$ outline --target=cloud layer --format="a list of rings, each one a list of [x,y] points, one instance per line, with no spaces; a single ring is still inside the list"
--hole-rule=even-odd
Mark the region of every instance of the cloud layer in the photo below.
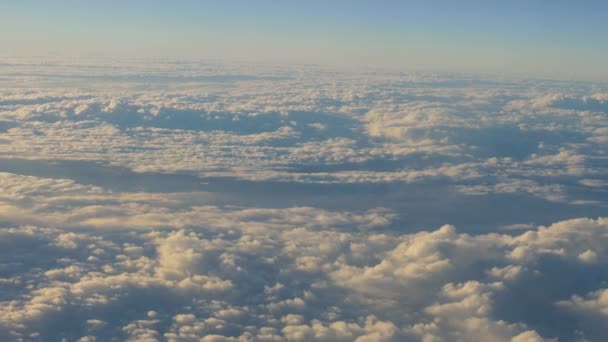
[[[119,196],[71,182],[2,174],[5,191],[23,203],[37,202],[33,212],[3,204],[2,218],[10,223],[2,231],[2,272],[3,300],[0,331],[4,339],[108,338],[157,339],[185,341],[203,338],[292,341],[321,340],[492,340],[539,341],[543,338],[568,337],[550,322],[552,317],[514,320],[504,312],[525,310],[530,304],[541,306],[589,329],[575,332],[594,339],[601,335],[605,311],[605,273],[608,257],[608,220],[574,219],[509,235],[504,233],[465,235],[450,225],[410,234],[384,231],[394,214],[377,209],[363,213],[331,212],[316,208],[248,209],[192,206],[184,196],[125,193]],[[531,303],[519,291],[542,292],[555,281],[562,282]],[[30,222],[34,216],[47,224]]]
[[[449,74],[346,73],[307,67],[282,68],[168,63],[82,67],[62,64],[0,66],[6,76],[0,82],[0,162],[0,340],[47,341],[167,340],[172,341],[603,341],[608,311],[608,248],[607,193],[608,89],[601,85],[534,80],[492,79]]]

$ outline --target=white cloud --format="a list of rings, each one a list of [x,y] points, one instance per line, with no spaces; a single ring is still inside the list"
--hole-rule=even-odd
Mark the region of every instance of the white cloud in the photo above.
[[[606,95],[604,91],[537,81],[488,83],[469,81],[461,88],[454,76],[436,74],[331,74],[318,70],[182,65],[115,66],[110,76],[102,68],[85,71],[66,64],[45,65],[0,94],[0,340],[42,340],[297,341],[540,341],[579,336],[596,338],[608,332],[599,328],[606,315],[607,218],[574,218],[594,215],[605,207]],[[459,220],[457,225],[429,225],[423,218],[435,218],[436,203]],[[548,313],[536,318],[524,312],[533,304]],[[523,216],[505,220],[498,211],[515,209]],[[0,66],[15,74],[27,73],[27,66]],[[331,191],[342,186],[345,194],[334,197]],[[554,325],[555,316],[563,320],[563,330]],[[290,192],[271,201],[274,191]],[[489,200],[486,208],[468,207]],[[497,212],[484,212],[498,202]],[[74,90],[90,82],[88,90]]]

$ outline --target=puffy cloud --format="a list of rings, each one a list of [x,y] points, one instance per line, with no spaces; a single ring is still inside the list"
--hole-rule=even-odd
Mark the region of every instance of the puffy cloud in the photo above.
[[[568,300],[558,302],[558,305],[568,309],[580,312],[583,314],[587,314],[597,316],[608,316],[608,289],[601,289],[596,291],[595,291],[588,294],[584,297],[577,295],[572,296],[572,298]]]
[[[83,329],[76,333],[92,337],[122,336],[126,339],[161,338],[179,341],[211,336],[249,340],[424,340],[482,339],[507,340],[541,340],[541,335],[523,321],[504,320],[493,298],[506,294],[513,285],[524,286],[529,277],[543,277],[545,270],[544,256],[555,256],[562,262],[605,267],[607,220],[576,219],[522,232],[517,235],[490,234],[470,235],[460,233],[450,225],[433,231],[405,234],[385,233],[367,230],[334,231],[334,225],[357,225],[362,217],[352,214],[328,221],[313,218],[332,215],[319,209],[308,208],[298,214],[307,215],[308,219],[290,218],[288,208],[282,211],[257,209],[249,213],[208,211],[209,219],[185,229],[137,231],[127,228],[113,232],[91,230],[75,233],[56,228],[17,228],[5,230],[3,240],[13,247],[3,249],[2,255],[21,255],[19,259],[32,267],[13,266],[13,275],[5,279],[2,286],[12,288],[27,283],[37,285],[19,290],[23,294],[4,303],[2,314],[2,336],[26,337],[35,334],[68,333],[61,320],[71,312],[79,312]],[[601,296],[593,294],[584,299],[575,294],[569,302],[554,296],[554,310],[593,310]],[[51,261],[33,266],[41,252],[50,257]],[[127,307],[135,314],[123,317],[111,314]],[[264,218],[254,227],[242,219],[248,217]],[[550,326],[538,326],[552,337]]]
[[[118,92],[104,86],[94,92],[81,92],[56,87],[49,90],[18,88],[6,91],[3,95],[12,102],[0,103],[0,117],[12,123],[0,132],[0,153],[7,157],[35,159],[89,160],[126,167],[137,172],[178,172],[213,177],[233,177],[257,181],[265,180],[312,183],[425,182],[443,181],[445,177],[458,184],[474,178],[491,178],[500,175],[500,183],[540,181],[536,177],[543,175],[542,183],[554,183],[556,177],[600,176],[607,171],[595,161],[608,123],[602,106],[606,95],[599,91],[591,94],[569,86],[573,94],[555,93],[543,83],[522,82],[516,86],[509,83],[467,82],[464,88],[449,86],[460,82],[447,75],[379,75],[335,74],[328,78],[317,70],[298,71],[298,80],[275,75],[264,78],[264,68],[241,70],[247,74],[224,91],[209,86],[204,79],[191,83],[193,77],[210,77],[208,69],[200,69],[203,74],[165,69],[163,65],[154,65],[154,72],[142,70],[138,80],[132,72],[146,67],[123,66],[112,70],[120,75],[106,75],[101,68],[89,77],[98,85],[113,79],[124,86]],[[142,74],[155,79],[172,80],[182,86],[171,89],[130,90],[144,79]],[[50,64],[43,77],[51,79],[65,73],[60,79],[84,77],[76,68]],[[490,166],[486,161],[492,158],[514,158],[506,167]],[[373,165],[393,165],[377,171]],[[578,100],[584,106],[564,105]],[[285,68],[284,75],[295,72]],[[556,198],[540,194],[539,198]],[[226,64],[223,69],[235,71]],[[349,83],[335,81],[342,78]]]
[[[160,63],[151,65],[82,67],[53,63],[32,70],[18,64],[0,66],[9,75],[19,75],[15,85],[0,91],[0,340],[267,341],[522,341],[568,340],[605,337],[608,219],[594,217],[605,208],[606,96],[603,89],[541,81],[489,81],[438,74],[329,73],[315,68],[251,68],[240,66]],[[439,207],[461,218],[455,225],[427,224]],[[499,211],[514,208],[523,216],[503,220]]]
[[[578,332],[582,340],[601,340],[608,334],[608,330],[605,323],[608,316],[608,289],[601,288],[583,295],[574,295],[567,299],[559,301],[555,304],[558,308],[567,312],[572,315],[570,318],[576,321],[578,325],[583,328]]]

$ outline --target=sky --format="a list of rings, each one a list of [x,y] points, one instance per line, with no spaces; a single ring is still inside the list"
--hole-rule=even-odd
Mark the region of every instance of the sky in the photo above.
[[[608,34],[608,5],[603,1],[474,1],[470,0],[460,1],[316,1],[190,1],[144,1],[8,0],[0,2],[0,37],[2,41],[0,53],[13,56],[58,55],[65,57],[142,58],[185,58],[330,65],[334,66],[386,68],[408,70],[428,70],[501,73],[563,79],[608,80],[608,69],[603,66],[608,50],[604,37]]]

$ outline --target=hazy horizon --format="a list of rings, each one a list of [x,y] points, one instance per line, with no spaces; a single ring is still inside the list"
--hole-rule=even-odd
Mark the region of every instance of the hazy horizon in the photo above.
[[[94,56],[100,58],[156,58],[223,59],[270,63],[310,63],[329,66],[372,67],[398,69],[407,71],[424,70],[484,73],[490,72],[551,78],[608,81],[608,72],[603,65],[608,48],[602,41],[608,33],[608,24],[605,15],[608,5],[602,1],[511,1],[502,3],[478,1],[305,1],[199,1],[183,0],[172,2],[154,0],[115,1],[27,0],[23,1],[3,1],[0,6],[4,18],[0,23],[1,53],[22,57],[32,55],[55,55],[65,58]]]

